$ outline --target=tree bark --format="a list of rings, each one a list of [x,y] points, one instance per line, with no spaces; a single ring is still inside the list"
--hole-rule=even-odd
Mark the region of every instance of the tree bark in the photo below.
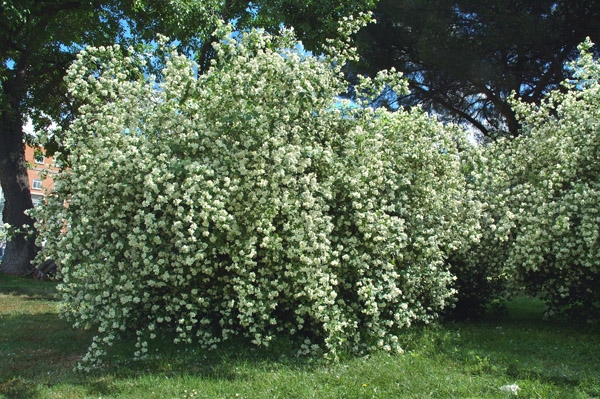
[[[0,106],[0,181],[5,199],[5,204],[3,212],[3,222],[10,224],[13,228],[17,228],[21,231],[10,237],[7,243],[0,268],[0,272],[15,275],[25,275],[33,268],[32,261],[38,251],[35,244],[34,221],[25,212],[33,207],[30,191],[24,152],[24,141],[23,122],[20,110],[23,88],[22,83],[18,77],[2,82],[3,97]]]

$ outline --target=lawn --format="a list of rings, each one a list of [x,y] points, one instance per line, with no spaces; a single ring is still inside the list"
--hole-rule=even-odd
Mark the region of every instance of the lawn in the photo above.
[[[0,398],[317,398],[508,398],[516,396],[505,386],[518,385],[518,398],[600,398],[600,331],[597,326],[578,326],[559,320],[543,320],[543,303],[532,298],[520,297],[508,303],[506,313],[492,313],[477,321],[448,323],[409,330],[403,337],[406,353],[393,357],[380,352],[359,358],[349,356],[332,365],[318,358],[297,358],[290,342],[283,339],[268,349],[257,349],[242,341],[231,342],[215,351],[206,352],[194,347],[187,348],[168,344],[168,339],[153,349],[151,358],[141,361],[128,360],[132,351],[130,342],[121,343],[111,354],[106,368],[90,374],[74,373],[73,367],[85,352],[91,338],[90,332],[73,330],[67,322],[58,318],[58,305],[53,284],[0,275]]]

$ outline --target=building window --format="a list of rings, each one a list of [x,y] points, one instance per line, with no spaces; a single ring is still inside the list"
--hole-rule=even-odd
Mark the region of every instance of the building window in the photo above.
[[[42,181],[37,179],[34,179],[32,183],[32,188],[37,190],[41,190],[43,188],[42,183]]]
[[[42,201],[44,197],[43,195],[32,195],[31,198],[32,198],[32,202],[34,206],[38,206]]]
[[[43,155],[39,154],[38,154],[36,155],[35,156],[35,163],[40,164],[44,164],[45,162],[45,157]]]

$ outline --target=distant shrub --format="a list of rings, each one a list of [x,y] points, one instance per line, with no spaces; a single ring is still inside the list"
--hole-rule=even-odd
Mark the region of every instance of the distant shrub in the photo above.
[[[209,349],[234,335],[249,337],[256,345],[267,345],[276,335],[289,334],[300,338],[299,353],[321,351],[333,358],[337,351],[376,348],[399,352],[397,333],[414,323],[428,323],[453,302],[453,277],[444,262],[447,253],[460,248],[475,237],[475,227],[461,223],[468,208],[457,143],[462,132],[443,127],[420,111],[394,112],[336,101],[336,95],[346,89],[340,71],[345,56],[318,57],[299,52],[290,32],[275,37],[257,31],[235,36],[222,27],[216,61],[208,73],[197,77],[194,63],[164,47],[166,66],[159,81],[138,72],[143,56],[134,52],[127,56],[117,47],[88,49],[80,54],[68,73],[71,96],[82,106],[70,130],[62,133],[63,145],[72,150],[68,156],[69,172],[61,175],[48,205],[40,210],[40,239],[46,241],[42,256],[56,258],[62,274],[63,314],[77,326],[98,330],[83,363],[85,367],[99,363],[106,350],[125,330],[137,333],[137,357],[146,354],[148,342],[161,331],[175,331],[175,342],[197,342]],[[384,83],[405,91],[405,84],[395,73],[381,73],[374,81],[364,79],[360,93],[377,93]],[[352,30],[352,22],[341,29]]]
[[[575,77],[563,84],[562,88],[551,92],[540,106],[515,101],[514,107],[523,124],[522,136],[511,140],[501,140],[482,149],[481,171],[476,181],[482,208],[483,235],[479,244],[466,255],[468,267],[484,271],[490,283],[490,293],[498,294],[504,286],[515,292],[525,289],[529,292],[540,296],[548,302],[549,311],[596,318],[600,315],[600,245],[600,87],[600,66],[589,53],[590,41],[580,45],[581,57],[572,66]]]

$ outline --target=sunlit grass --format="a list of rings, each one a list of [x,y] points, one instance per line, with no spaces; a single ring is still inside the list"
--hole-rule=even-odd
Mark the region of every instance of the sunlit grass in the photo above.
[[[600,398],[600,332],[596,327],[571,325],[566,322],[542,319],[543,304],[535,299],[521,297],[511,301],[505,314],[492,313],[478,321],[450,323],[407,331],[402,338],[406,353],[397,357],[377,352],[367,357],[346,356],[339,363],[327,363],[319,358],[297,358],[292,343],[282,338],[269,349],[258,349],[239,339],[211,352],[171,345],[166,338],[152,349],[150,358],[142,361],[130,361],[131,342],[125,341],[113,349],[107,368],[90,374],[77,373],[72,370],[89,345],[91,333],[73,330],[66,321],[59,319],[53,284],[0,276],[0,398],[320,398],[509,398],[515,395],[499,390],[504,385],[518,384],[520,398]]]

